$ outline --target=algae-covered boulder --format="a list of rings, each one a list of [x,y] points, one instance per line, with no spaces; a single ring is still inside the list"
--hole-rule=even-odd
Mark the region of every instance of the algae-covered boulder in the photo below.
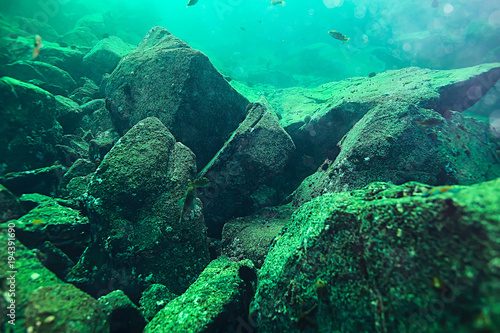
[[[204,204],[204,212],[209,235],[219,235],[223,225],[232,216],[241,216],[251,213],[251,194],[268,180],[282,171],[295,147],[290,137],[279,124],[278,119],[274,111],[261,103],[255,103],[249,110],[246,118],[234,132],[222,148],[204,169],[200,172],[201,176],[207,177],[210,181],[210,186],[200,189],[200,197]]]
[[[29,83],[33,84],[56,95],[62,95],[67,96],[71,91],[75,89],[77,85],[74,79],[65,71],[52,65],[46,63],[35,61],[16,61],[16,62],[3,66],[0,70],[0,75],[7,76]]]
[[[260,271],[255,310],[259,312],[259,331],[268,332],[445,332],[498,331],[500,327],[500,217],[498,207],[500,200],[500,179],[471,186],[432,187],[418,183],[409,183],[399,186],[377,182],[357,191],[327,194],[312,200],[299,208],[270,251]]]
[[[158,117],[177,139],[191,149],[196,155],[198,166],[204,166],[223,145],[224,141],[243,119],[248,101],[230,86],[202,52],[190,48],[188,44],[178,39],[161,27],[155,27],[149,31],[140,44],[123,58],[107,82],[105,95],[114,102],[116,107],[112,111],[118,131],[125,132],[139,121],[149,116]]]
[[[169,303],[169,302],[178,296],[170,292],[166,286],[159,284],[152,284],[143,292],[139,302],[141,311],[143,315],[146,320],[151,321],[157,313]]]
[[[112,72],[118,64],[122,57],[128,53],[133,47],[114,35],[98,42],[84,58],[83,63],[86,68],[87,75],[98,84],[101,82],[102,76],[106,73],[112,73]]]
[[[117,283],[113,288],[114,275],[117,271],[130,278],[128,289],[124,290],[132,300],[138,300],[139,293],[149,285],[155,283],[163,284],[176,293],[182,293],[202,270],[208,262],[209,258],[200,200],[192,197],[186,201],[188,183],[194,179],[196,170],[195,156],[189,149],[175,139],[165,126],[156,118],[151,117],[139,122],[119,140],[101,162],[90,183],[87,196],[85,200],[93,228],[93,242],[84,254],[80,262],[71,274],[71,280],[83,283],[82,288],[89,288],[90,292],[97,293],[119,289]],[[91,269],[95,266],[100,267],[98,271]],[[187,202],[184,207],[179,202]]]
[[[146,322],[137,306],[126,296],[122,290],[116,290],[108,294],[99,298],[98,300],[100,308],[104,311],[109,318],[110,332],[141,332],[146,324]]]
[[[253,293],[253,287],[256,277],[255,269],[251,261],[245,260],[238,262],[233,262],[224,257],[220,257],[210,263],[185,293],[171,301],[160,311],[146,327],[144,333],[188,332],[192,333],[205,332],[239,332],[250,327],[247,322],[248,309]]]
[[[51,165],[56,159],[57,151],[55,145],[62,141],[62,128],[56,120],[57,116],[56,108],[59,103],[52,94],[34,85],[26,83],[4,76],[0,81],[0,98],[3,106],[0,115],[0,153],[3,172],[8,172],[34,169]]]
[[[85,52],[79,50],[74,47],[72,48],[61,42],[65,46],[61,46],[55,43],[44,42],[44,47],[40,49],[40,54],[37,59],[38,61],[50,64],[59,68],[69,73],[74,80],[79,80],[84,72],[83,63],[82,63]]]

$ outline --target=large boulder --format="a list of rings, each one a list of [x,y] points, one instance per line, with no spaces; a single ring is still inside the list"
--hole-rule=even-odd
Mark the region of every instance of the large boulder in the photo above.
[[[141,291],[151,284],[158,283],[163,284],[176,293],[182,293],[203,269],[209,260],[208,247],[206,239],[204,222],[199,199],[191,197],[186,200],[188,183],[195,178],[196,170],[195,156],[187,147],[176,141],[166,127],[156,118],[151,117],[139,122],[120,139],[103,159],[91,180],[85,201],[93,229],[93,242],[68,278],[85,290],[98,295],[123,287],[126,294],[133,300],[138,300]],[[127,276],[126,285],[113,284],[117,270],[123,276]],[[100,267],[98,271],[91,269],[95,266]],[[185,202],[184,206],[178,204]]]
[[[83,63],[86,68],[87,76],[93,80],[98,84],[101,82],[102,76],[106,73],[112,73],[115,68],[123,56],[127,54],[133,47],[114,35],[98,42],[92,49],[83,59]]]
[[[123,58],[107,82],[106,96],[114,102],[113,115],[118,130],[124,133],[139,121],[149,116],[158,117],[177,139],[189,147],[196,155],[198,166],[204,166],[222,146],[224,141],[243,119],[248,101],[230,86],[202,52],[190,48],[188,44],[178,39],[161,27],[155,27],[149,31],[140,44]]]
[[[225,222],[234,216],[243,216],[251,213],[251,195],[268,180],[282,171],[295,148],[293,141],[280,125],[276,114],[264,104],[259,102],[253,104],[249,110],[246,118],[232,134],[224,146],[199,174],[210,179],[210,186],[199,189],[200,197],[204,204],[204,212],[209,234],[215,236],[219,235]]]
[[[4,76],[0,81],[0,99],[3,105],[0,115],[0,154],[4,172],[28,170],[50,165],[55,162],[57,153],[55,145],[62,141],[62,127],[56,120],[58,115],[56,110],[60,103],[52,94],[34,85],[26,83]]]
[[[374,183],[362,189],[348,192],[326,194],[305,204],[298,209],[271,249],[260,272],[254,308],[259,317],[258,328],[264,332],[460,332],[485,331],[494,332],[500,330],[500,217],[498,207],[500,200],[500,179],[471,186],[432,187],[418,183],[409,183],[397,186],[386,183]]]
[[[394,113],[393,109],[406,109],[410,118],[405,116],[403,120],[408,121],[413,114],[411,108],[423,108],[436,113],[436,117],[450,118],[450,110],[461,112],[474,105],[500,78],[500,64],[493,63],[453,70],[432,70],[413,67],[387,71],[370,77],[356,77],[329,83],[313,88],[305,88],[297,87],[277,90],[273,90],[263,87],[258,87],[258,91],[263,91],[269,101],[281,116],[280,123],[291,136],[297,148],[286,172],[292,179],[282,182],[293,184],[292,191],[304,177],[313,174],[328,158],[329,164],[335,160],[340,152],[340,146],[344,146],[342,140],[350,137],[346,135],[361,118],[371,110],[385,108],[389,115]],[[385,116],[382,111],[377,113],[380,118],[371,130],[371,137],[383,130],[387,132]],[[238,83],[248,97],[253,95],[249,89]],[[427,123],[421,125],[427,127],[429,131],[436,128]],[[426,119],[412,119],[417,123]],[[393,118],[396,123],[399,119]],[[398,114],[404,114],[403,110]]]
[[[61,95],[68,96],[69,92],[75,89],[77,85],[73,78],[65,71],[46,63],[34,61],[16,61],[16,62],[3,66],[0,70],[0,75],[7,76],[29,83],[33,84],[41,88],[46,90],[55,95]]]

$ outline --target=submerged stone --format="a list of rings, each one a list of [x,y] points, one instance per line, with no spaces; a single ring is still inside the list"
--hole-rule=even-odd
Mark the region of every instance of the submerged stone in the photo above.
[[[222,146],[228,135],[235,129],[245,116],[245,107],[249,102],[230,86],[202,52],[193,49],[186,43],[178,39],[161,27],[154,27],[147,34],[139,45],[127,54],[107,80],[106,96],[114,102],[115,106],[111,111],[116,127],[122,134],[141,120],[149,116],[156,116],[167,127],[178,140],[190,148],[196,154],[198,166],[204,166]]]
[[[120,139],[103,159],[92,178],[85,201],[93,228],[93,242],[68,278],[93,294],[104,293],[123,288],[126,294],[134,301],[138,301],[140,292],[151,284],[160,283],[177,293],[183,292],[202,270],[208,262],[209,258],[201,207],[201,202],[197,199],[192,207],[182,215],[182,209],[177,203],[184,196],[189,182],[195,178],[196,167],[194,154],[190,150],[175,139],[165,126],[156,118],[148,118],[139,122]],[[120,272],[120,283],[109,283],[115,280],[115,272]],[[94,266],[101,267],[98,271],[93,270]]]
[[[228,332],[237,331],[251,327],[247,322],[248,309],[253,293],[253,287],[256,277],[255,269],[251,261],[247,260],[236,262],[232,262],[225,257],[220,257],[210,263],[185,293],[171,301],[161,310],[145,328],[144,333],[163,332],[188,332],[192,333],[214,331]]]
[[[255,305],[259,313],[259,331],[278,332],[322,331],[329,332],[374,332],[380,330],[391,332],[446,332],[469,331],[475,326],[491,332],[500,330],[498,257],[500,253],[500,218],[498,207],[500,200],[500,179],[471,186],[453,186],[433,187],[417,183],[409,183],[398,186],[382,183],[374,183],[359,190],[324,195],[305,204],[298,209],[270,251],[260,272]]]

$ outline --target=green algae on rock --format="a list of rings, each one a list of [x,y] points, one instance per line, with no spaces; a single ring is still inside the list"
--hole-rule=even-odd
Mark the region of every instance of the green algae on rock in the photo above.
[[[70,275],[70,280],[76,282],[83,288],[91,288],[90,294],[102,294],[111,291],[109,287],[116,271],[127,278],[122,283],[128,283],[126,293],[133,300],[138,299],[140,292],[151,284],[158,283],[163,284],[176,293],[182,293],[203,269],[208,262],[209,256],[200,202],[181,219],[177,203],[184,194],[189,183],[195,178],[196,166],[194,154],[185,146],[177,141],[164,125],[156,118],[151,117],[139,122],[120,139],[102,161],[93,176],[85,200],[93,230],[94,240]],[[92,268],[100,267],[99,271]],[[120,289],[116,284],[113,288]]]
[[[218,328],[226,332],[236,331],[242,325],[247,325],[247,318],[242,318],[240,314],[247,314],[250,301],[253,294],[253,286],[256,276],[255,268],[250,260],[234,262],[223,256],[211,262],[200,275],[196,281],[180,296],[169,302],[153,319],[145,328],[144,333],[188,332],[193,333],[209,332]]]
[[[274,247],[270,251],[260,272],[256,301],[259,312],[259,330],[266,332],[334,331],[343,332],[373,332],[378,331],[397,332],[446,332],[467,331],[478,325],[491,332],[500,329],[500,294],[498,260],[500,253],[500,218],[498,207],[500,200],[500,179],[471,186],[458,186],[435,188],[417,183],[409,183],[398,186],[382,183],[374,183],[355,191],[326,194],[310,201],[297,210]],[[481,324],[481,318],[487,318],[487,323]]]

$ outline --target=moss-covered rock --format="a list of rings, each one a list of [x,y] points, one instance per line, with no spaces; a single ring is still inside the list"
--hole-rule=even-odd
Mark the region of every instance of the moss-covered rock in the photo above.
[[[175,293],[182,293],[202,270],[208,262],[209,258],[200,200],[195,200],[188,210],[184,211],[177,203],[185,196],[189,181],[194,180],[196,167],[194,154],[190,150],[175,139],[165,126],[156,118],[147,118],[137,124],[119,140],[101,162],[90,183],[86,200],[90,220],[94,226],[93,233],[94,241],[72,274],[71,281],[88,281],[79,286],[92,293],[97,293],[118,287],[109,288],[116,272],[131,278],[130,284],[125,291],[132,300],[138,301],[140,292],[152,283],[162,283]],[[99,271],[92,268],[99,267]]]
[[[250,259],[258,269],[261,267],[268,252],[272,244],[277,240],[276,237],[284,226],[289,220],[293,211],[291,205],[281,207],[265,208],[249,216],[237,218],[229,221],[225,224],[222,233],[222,254],[234,260]]]
[[[249,304],[253,293],[253,286],[256,276],[255,268],[249,260],[233,262],[224,257],[220,258],[211,262],[185,293],[168,303],[153,319],[145,328],[144,333],[157,332],[230,332],[240,330],[246,325]]]
[[[151,321],[157,313],[169,303],[169,302],[178,296],[170,292],[166,286],[159,284],[153,284],[146,289],[142,294],[141,298],[139,302],[143,316],[149,321]]]
[[[98,300],[100,308],[104,311],[109,319],[110,332],[115,332],[130,333],[141,332],[146,324],[146,322],[139,309],[124,293],[122,290],[116,290],[108,294],[99,298]]]
[[[26,328],[26,332],[40,332],[55,333],[59,332],[78,333],[104,333],[109,332],[109,327],[106,314],[100,307],[96,300],[72,285],[68,284],[56,284],[41,287],[33,291],[30,295],[27,302],[25,314],[26,318],[25,324]]]
[[[260,272],[255,309],[259,311],[259,331],[268,332],[373,332],[377,331],[398,332],[494,332],[500,328],[500,274],[498,258],[500,254],[500,217],[498,207],[500,199],[500,179],[467,187],[432,187],[417,183],[409,183],[399,186],[382,183],[374,183],[360,190],[333,194],[326,194],[303,205],[294,215],[269,253]]]

